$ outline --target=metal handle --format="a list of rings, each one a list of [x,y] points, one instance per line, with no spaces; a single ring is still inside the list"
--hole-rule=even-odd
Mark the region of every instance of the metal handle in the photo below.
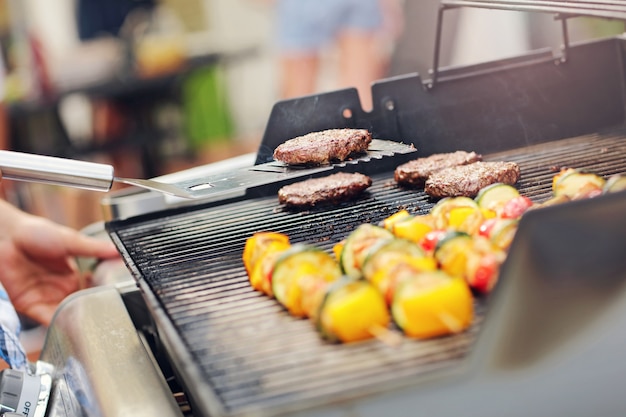
[[[561,29],[563,41],[562,50],[562,56],[556,60],[557,64],[566,62],[569,48],[569,38],[567,24],[567,19],[574,17],[591,17],[611,19],[626,20],[626,11],[623,0],[593,0],[587,1],[579,0],[575,1],[567,0],[442,0],[438,11],[435,44],[433,60],[433,67],[429,71],[431,78],[427,87],[432,89],[438,81],[440,73],[439,63],[443,24],[443,13],[447,10],[463,7],[467,7],[498,10],[527,12],[548,13],[555,14],[555,20],[561,20]]]
[[[456,7],[465,6],[481,8],[529,12],[549,13],[567,15],[574,17],[583,16],[622,20],[626,19],[626,11],[623,0],[554,0],[443,0],[442,4],[446,6]]]
[[[99,191],[107,191],[111,188],[114,177],[114,169],[110,165],[46,156],[10,151],[0,151],[0,169],[3,179],[43,183],[80,188]]]

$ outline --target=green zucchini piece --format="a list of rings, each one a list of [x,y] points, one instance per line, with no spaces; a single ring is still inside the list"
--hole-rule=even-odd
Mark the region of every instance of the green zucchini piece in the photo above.
[[[555,176],[553,184],[553,194],[555,197],[566,196],[572,199],[576,199],[586,195],[595,190],[602,190],[605,186],[606,180],[600,176],[596,174],[584,171],[580,169],[569,169]]]
[[[315,276],[327,282],[336,279],[341,276],[341,270],[337,262],[331,255],[316,247],[305,244],[295,244],[281,255],[277,260],[272,271],[272,288],[275,298],[290,311],[298,306],[292,304],[300,302],[289,296],[290,286],[299,284],[296,281],[303,276]]]
[[[610,177],[607,181],[603,189],[603,193],[610,193],[615,192],[622,191],[626,190],[626,176],[619,174],[617,174]]]
[[[434,257],[442,270],[453,276],[463,277],[465,275],[467,258],[472,246],[472,237],[465,232],[455,231],[450,231],[445,234],[438,242],[435,248]]]
[[[363,263],[362,272],[365,279],[370,280],[373,275],[381,268],[384,268],[390,258],[397,254],[413,256],[420,259],[426,255],[419,245],[406,239],[395,238],[390,240],[382,240],[372,247],[370,252]]]
[[[496,211],[497,207],[502,207],[504,204],[512,199],[520,196],[519,191],[514,187],[510,185],[502,183],[494,183],[480,190],[475,199],[480,208],[482,208]]]
[[[394,234],[382,227],[366,223],[359,226],[347,237],[346,242],[341,253],[340,263],[344,274],[352,278],[358,278],[362,276],[361,268],[372,246],[381,240],[389,240],[394,238]]]

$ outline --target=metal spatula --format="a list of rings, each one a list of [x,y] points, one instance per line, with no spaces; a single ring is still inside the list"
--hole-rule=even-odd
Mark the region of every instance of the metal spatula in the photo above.
[[[177,197],[190,199],[199,197],[177,186],[152,180],[122,178],[114,176],[114,168],[110,165],[46,156],[10,151],[0,151],[0,169],[3,179],[43,183],[100,191],[109,191],[115,181],[156,191]]]
[[[415,147],[397,142],[384,140],[374,139],[366,152],[346,161],[326,165],[311,167],[289,166],[276,161],[241,169],[218,173],[171,184],[152,180],[132,179],[115,177],[113,169],[110,165],[8,151],[0,151],[0,170],[4,178],[25,181],[45,183],[102,191],[108,191],[114,182],[124,183],[187,199],[203,199],[229,196],[269,184],[282,184],[316,175],[322,175],[337,170],[358,171],[366,173],[366,166],[381,169],[386,163],[391,163],[393,168],[413,157],[416,151]]]

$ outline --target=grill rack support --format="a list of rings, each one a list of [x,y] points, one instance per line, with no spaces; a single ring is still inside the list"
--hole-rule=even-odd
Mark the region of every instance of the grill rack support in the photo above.
[[[443,0],[438,10],[435,43],[432,69],[429,70],[430,80],[426,85],[431,89],[437,84],[440,71],[439,65],[444,11],[465,7],[480,8],[484,9],[527,12],[550,13],[555,15],[555,20],[561,20],[561,34],[562,38],[561,55],[555,58],[555,64],[566,63],[570,44],[567,20],[576,17],[600,17],[610,19],[626,20],[626,12],[623,4],[614,1],[590,2],[581,1],[576,3],[560,1],[533,0],[515,1],[477,0],[473,1],[461,0]]]

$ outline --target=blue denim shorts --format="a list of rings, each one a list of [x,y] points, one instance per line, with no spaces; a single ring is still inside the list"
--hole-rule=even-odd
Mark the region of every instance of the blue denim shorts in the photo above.
[[[336,35],[343,30],[355,30],[370,31],[375,30],[382,25],[382,11],[378,0],[277,0],[276,28],[277,44],[280,50],[299,52],[314,51],[331,42]]]

